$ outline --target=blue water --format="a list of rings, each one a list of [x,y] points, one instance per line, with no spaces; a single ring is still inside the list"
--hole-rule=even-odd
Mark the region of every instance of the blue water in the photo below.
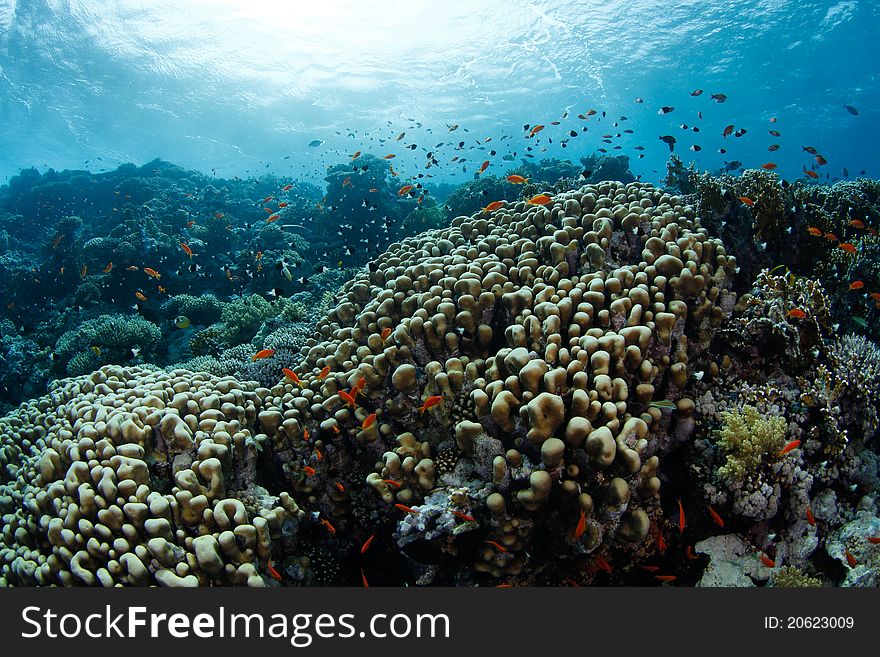
[[[319,182],[326,168],[358,150],[378,155],[395,154],[394,165],[406,173],[423,168],[428,150],[441,162],[430,170],[436,181],[459,182],[472,179],[474,168],[488,158],[494,171],[510,165],[502,156],[521,157],[529,145],[536,158],[552,156],[574,160],[601,147],[630,156],[633,172],[654,181],[662,177],[669,152],[659,135],[676,137],[676,153],[699,168],[716,169],[735,159],[752,168],[774,161],[781,175],[794,178],[816,163],[801,147],[814,146],[828,161],[820,176],[880,176],[880,83],[876,55],[880,3],[849,1],[599,2],[517,2],[408,0],[401,2],[176,0],[102,2],[97,0],[0,0],[0,182],[27,166],[100,170],[158,157],[220,177],[270,172]],[[547,126],[534,140],[525,140],[524,124]],[[730,124],[748,131],[740,138],[720,134]],[[585,121],[576,116],[592,108],[599,112]],[[727,94],[726,103],[712,101],[713,93]],[[670,114],[657,115],[662,105],[676,108]],[[571,129],[579,133],[561,147]],[[456,154],[467,162],[449,163]]]

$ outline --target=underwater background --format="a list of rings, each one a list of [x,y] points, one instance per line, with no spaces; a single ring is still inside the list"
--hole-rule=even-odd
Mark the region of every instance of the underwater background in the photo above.
[[[38,585],[877,586],[880,575],[877,426],[880,409],[880,111],[875,39],[880,7],[867,2],[345,2],[114,2],[0,0],[0,515],[0,586]]]

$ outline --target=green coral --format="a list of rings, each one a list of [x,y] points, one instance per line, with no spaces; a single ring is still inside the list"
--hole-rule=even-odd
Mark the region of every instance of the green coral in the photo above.
[[[744,405],[740,412],[724,412],[721,416],[723,425],[720,431],[717,444],[726,455],[726,462],[719,468],[718,475],[727,481],[742,481],[757,474],[766,456],[774,455],[785,446],[787,424],[785,418],[778,416],[763,416],[754,406]]]
[[[772,583],[772,587],[789,588],[810,588],[821,587],[822,583],[819,579],[809,576],[794,566],[784,566],[774,573]]]
[[[161,338],[161,331],[158,326],[139,316],[116,315],[102,315],[95,319],[87,320],[75,329],[67,331],[58,338],[54,348],[68,375],[77,375],[90,372],[101,365],[112,363],[118,364],[128,362],[137,354],[144,355],[148,354]]]

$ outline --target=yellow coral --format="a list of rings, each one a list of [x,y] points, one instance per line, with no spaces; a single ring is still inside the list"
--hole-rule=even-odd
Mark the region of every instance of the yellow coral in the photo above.
[[[721,477],[728,480],[743,480],[757,473],[765,456],[774,454],[783,448],[785,444],[787,424],[783,417],[775,416],[762,416],[755,407],[745,404],[740,412],[726,412],[722,414],[723,426],[719,433],[718,445],[727,456],[725,464],[717,471]]]

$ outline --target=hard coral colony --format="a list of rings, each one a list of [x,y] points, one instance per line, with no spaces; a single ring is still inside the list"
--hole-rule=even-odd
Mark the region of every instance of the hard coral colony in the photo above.
[[[770,212],[770,198],[819,192],[783,190],[764,172],[730,183],[691,175],[700,191],[678,196],[639,182],[602,182],[545,193],[528,189],[522,200],[478,207],[442,228],[402,239],[368,262],[336,295],[269,299],[253,293],[226,302],[210,295],[175,294],[162,303],[163,330],[146,318],[101,314],[58,336],[55,350],[68,377],[0,419],[0,580],[1,585],[402,585],[544,585],[633,584],[774,586],[877,585],[877,457],[870,447],[880,408],[880,349],[868,338],[838,333],[833,320],[854,302],[835,274],[843,257],[820,241],[811,277],[764,264],[751,239],[777,239],[788,199]],[[140,360],[156,358],[166,330],[190,348],[190,365],[160,368]],[[727,228],[731,215],[757,209],[747,235]],[[830,212],[810,220],[845,234]],[[308,323],[306,304],[325,305],[317,325]],[[858,273],[876,287],[870,261]],[[745,259],[727,252],[727,242],[739,245]],[[818,248],[809,233],[802,249]]]

